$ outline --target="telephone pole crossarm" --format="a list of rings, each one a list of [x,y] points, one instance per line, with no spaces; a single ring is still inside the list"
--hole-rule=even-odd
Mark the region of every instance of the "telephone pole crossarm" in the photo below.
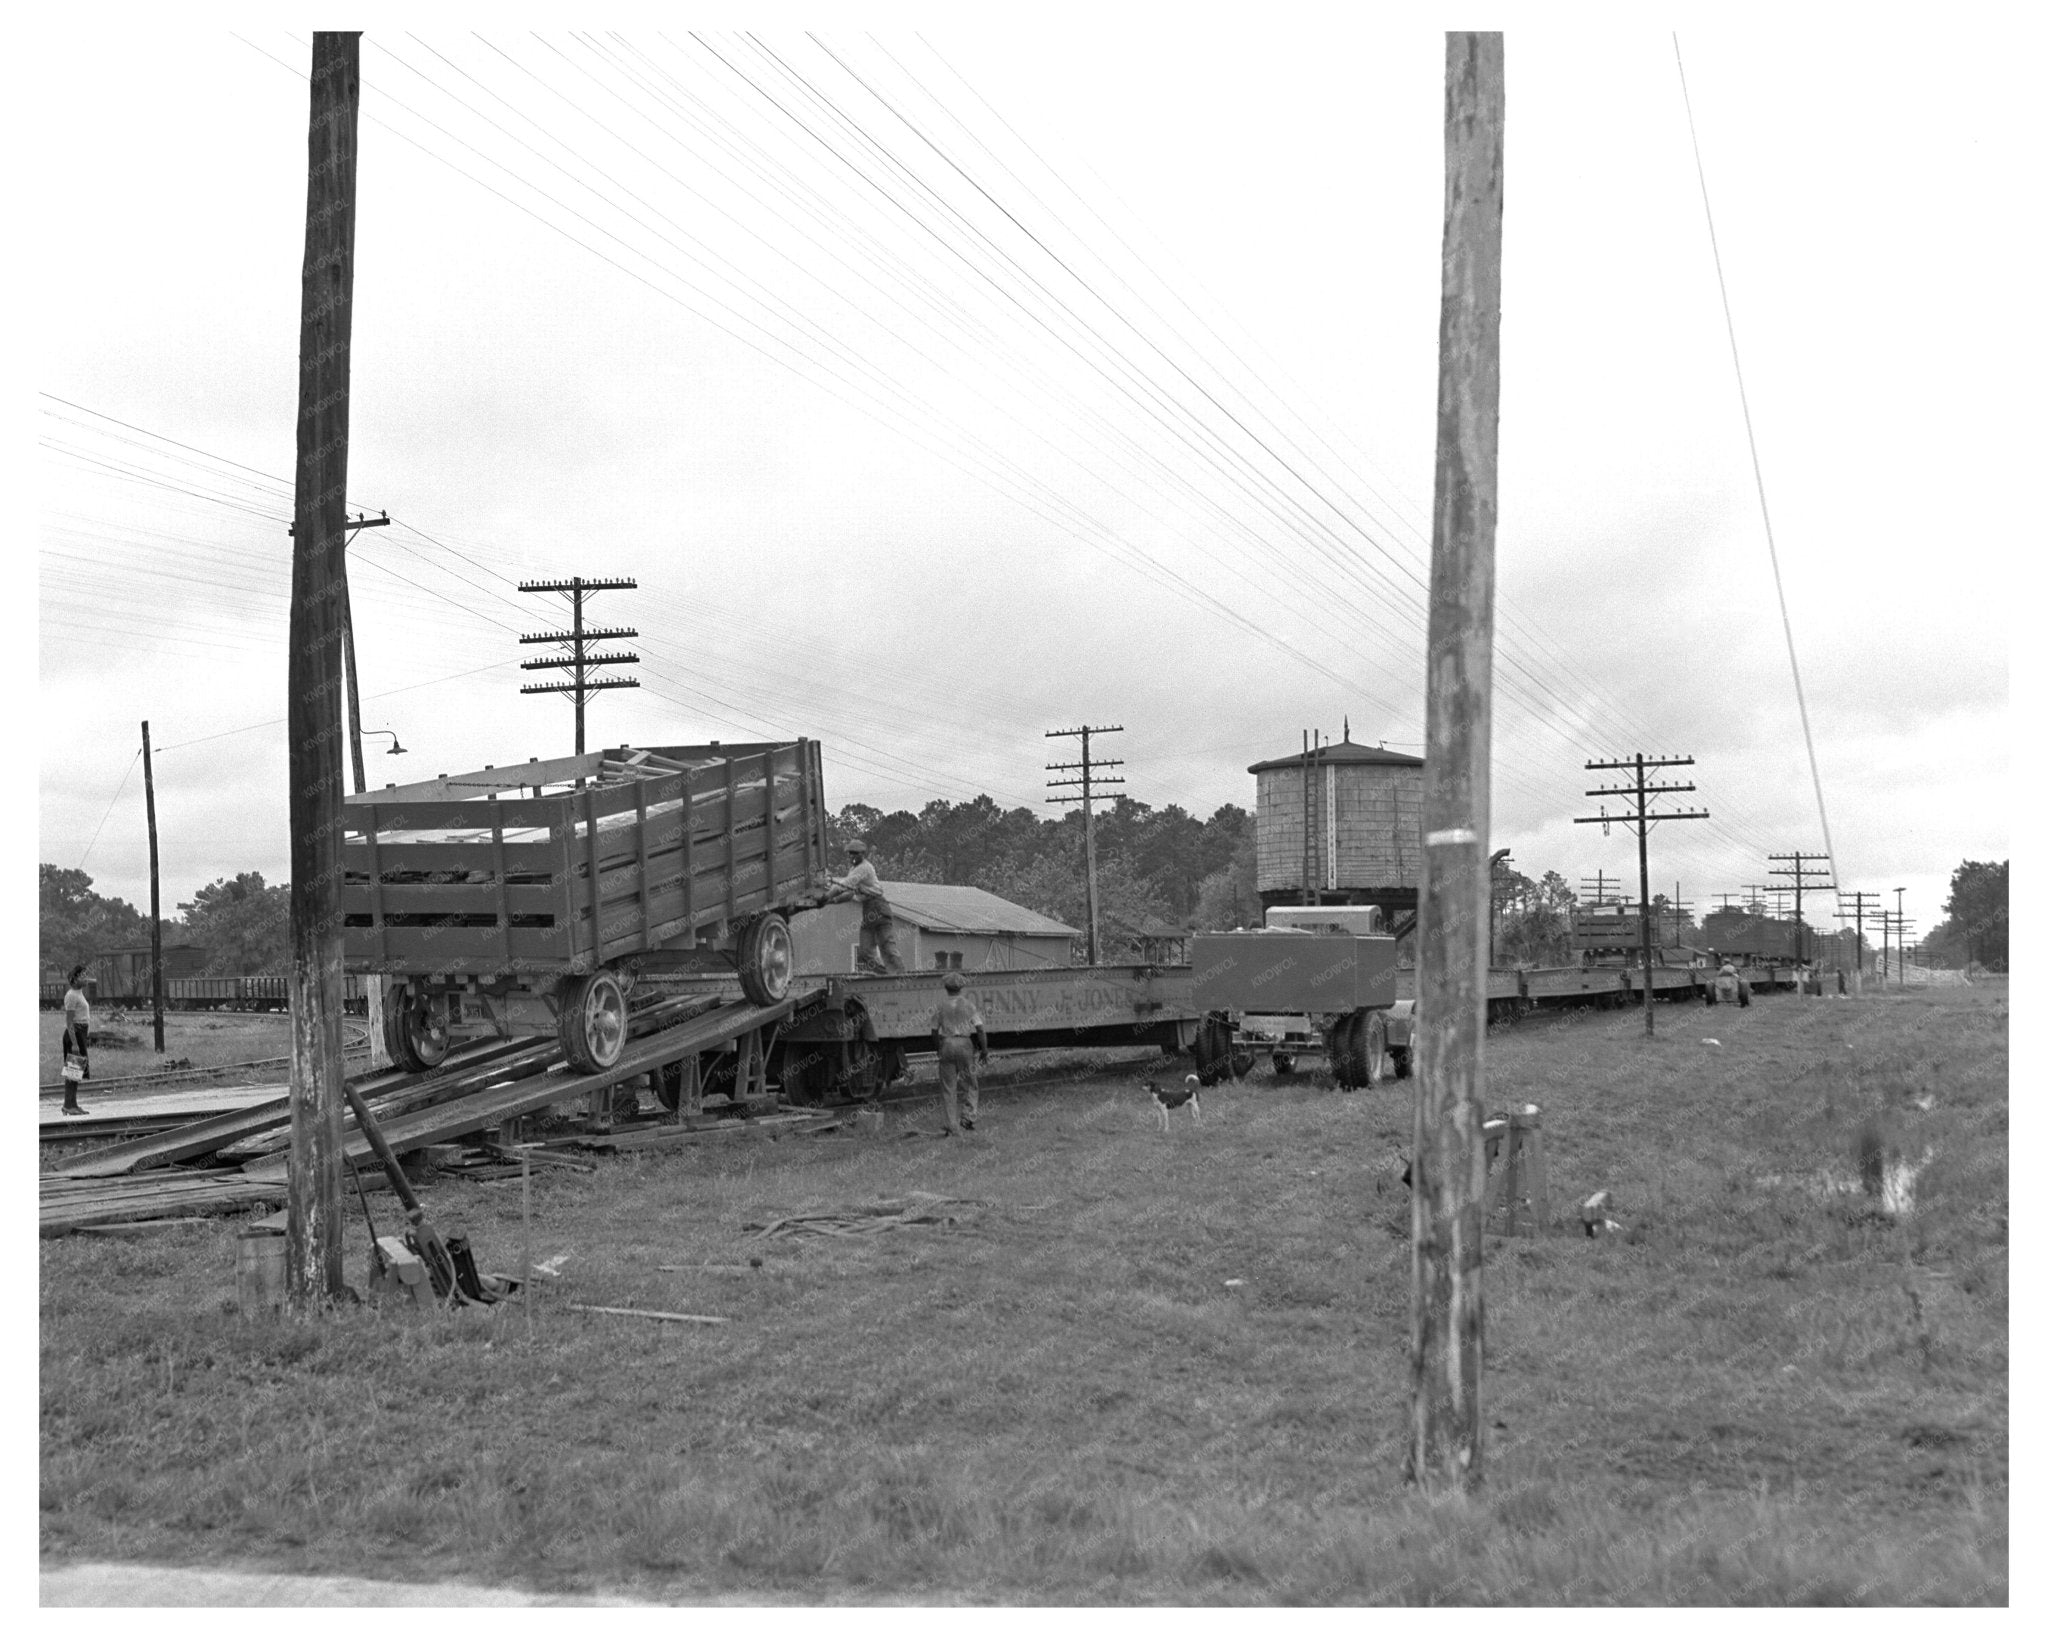
[[[637,590],[637,581],[631,578],[591,579],[573,576],[567,580],[519,582],[521,592],[569,595],[573,619],[570,630],[521,634],[521,645],[552,643],[564,645],[570,653],[557,658],[522,661],[522,671],[562,669],[573,673],[572,680],[563,683],[521,685],[521,694],[560,693],[571,697],[574,706],[575,750],[579,756],[585,751],[585,707],[589,696],[607,689],[640,687],[636,679],[597,679],[590,675],[593,667],[637,664],[640,656],[631,652],[591,653],[591,645],[639,637],[637,628],[588,626],[583,617],[585,599],[596,592]]]
[[[1098,726],[1084,725],[1075,728],[1046,731],[1045,738],[1079,737],[1081,744],[1080,762],[1047,764],[1048,773],[1079,769],[1080,779],[1047,781],[1049,791],[1079,787],[1077,795],[1050,795],[1046,800],[1052,803],[1078,803],[1082,804],[1087,922],[1087,962],[1092,967],[1099,961],[1099,918],[1093,820],[1093,801],[1100,787],[1121,786],[1124,782],[1120,776],[1097,776],[1095,769],[1122,766],[1120,759],[1095,759],[1090,752],[1094,735],[1124,731],[1121,725]]]

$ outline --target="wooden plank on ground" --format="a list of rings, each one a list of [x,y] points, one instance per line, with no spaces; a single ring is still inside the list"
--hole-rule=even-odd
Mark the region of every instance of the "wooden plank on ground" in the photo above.
[[[679,1147],[696,1142],[734,1138],[769,1138],[839,1125],[839,1119],[813,1112],[796,1112],[748,1119],[735,1118],[684,1126],[655,1126],[622,1132],[581,1134],[550,1141],[551,1147],[590,1149],[603,1152]]]
[[[85,1229],[238,1210],[257,1205],[281,1206],[287,1192],[283,1182],[257,1182],[243,1175],[189,1179],[125,1180],[98,1182],[45,1179],[40,1206],[39,1235],[46,1239]]]

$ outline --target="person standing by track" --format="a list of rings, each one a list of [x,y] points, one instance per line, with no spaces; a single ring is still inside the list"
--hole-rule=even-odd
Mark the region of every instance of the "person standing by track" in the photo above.
[[[89,1050],[90,1002],[82,987],[86,969],[81,965],[72,969],[62,1003],[65,1020],[62,1045],[65,1085],[64,1114],[86,1114],[77,1101],[80,1082],[89,1078]]]
[[[964,979],[958,972],[948,972],[943,981],[946,993],[935,1009],[930,1028],[936,1052],[947,1136],[960,1136],[962,1130],[974,1130],[978,1116],[978,1062],[985,1063],[989,1052],[985,1024],[973,1000],[964,994]],[[963,1115],[959,1096],[965,1090],[965,1109]]]

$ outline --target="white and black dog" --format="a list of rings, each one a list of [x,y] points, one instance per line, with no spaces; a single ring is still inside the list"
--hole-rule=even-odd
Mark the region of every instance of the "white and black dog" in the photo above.
[[[1200,1109],[1198,1095],[1200,1080],[1199,1075],[1189,1074],[1178,1089],[1169,1089],[1148,1080],[1142,1086],[1151,1097],[1157,1108],[1162,1132],[1170,1131],[1170,1111],[1185,1106],[1190,1109],[1198,1125],[1200,1120]]]

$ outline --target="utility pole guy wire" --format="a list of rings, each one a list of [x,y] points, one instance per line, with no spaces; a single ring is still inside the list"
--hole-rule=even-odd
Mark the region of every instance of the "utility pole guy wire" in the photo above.
[[[1813,785],[1826,856],[1833,860],[1834,850],[1798,661],[1762,473],[1755,433],[1739,353],[1700,147],[1676,32],[1673,32],[1674,52],[1723,311],[1769,555]]]

